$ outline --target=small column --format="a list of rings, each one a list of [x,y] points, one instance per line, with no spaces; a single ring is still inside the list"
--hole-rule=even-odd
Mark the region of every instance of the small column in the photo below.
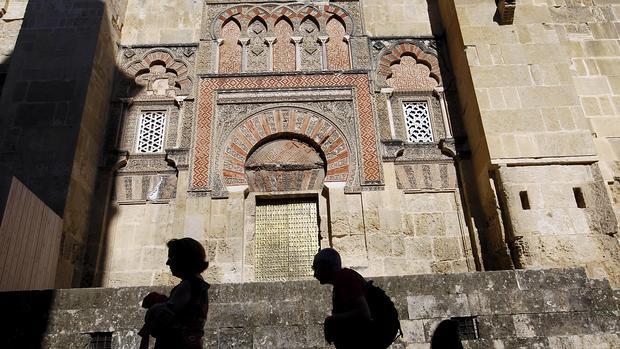
[[[301,70],[301,43],[303,39],[302,37],[291,37],[291,40],[295,45],[296,72]]]
[[[268,46],[269,53],[268,56],[268,68],[269,72],[274,70],[274,66],[273,61],[274,63],[273,54],[273,44],[277,41],[277,37],[265,37],[265,42]]]
[[[247,71],[248,63],[248,49],[247,47],[250,40],[249,38],[241,38],[240,37],[239,42],[242,46],[242,65],[241,69],[242,73]]]
[[[326,70],[328,69],[327,65],[328,65],[327,59],[327,55],[326,44],[330,37],[326,36],[321,36],[317,38],[319,39],[318,40],[321,45],[321,60],[322,70]]]
[[[344,40],[347,44],[349,59],[349,68],[352,69],[353,69],[352,54],[352,50],[351,46],[350,37],[349,35],[345,35],[343,38]]]
[[[215,50],[215,55],[213,71],[215,73],[219,73],[220,53],[220,48],[224,41],[223,39],[218,39],[214,42]]]
[[[434,91],[437,95],[439,99],[440,103],[441,109],[444,125],[446,136],[446,138],[452,138],[451,126],[450,121],[449,114],[445,98],[445,94],[444,89],[442,86],[437,86],[439,87],[435,87]]]
[[[391,139],[396,139],[395,128],[394,124],[392,107],[390,98],[394,90],[393,88],[382,88],[380,92],[386,95],[386,105],[388,114],[388,118],[390,129]]]

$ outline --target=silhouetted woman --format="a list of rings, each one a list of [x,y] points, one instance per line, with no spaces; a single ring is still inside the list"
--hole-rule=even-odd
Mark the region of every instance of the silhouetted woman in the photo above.
[[[439,323],[432,336],[431,343],[431,349],[463,349],[459,334],[458,325],[457,321],[451,320],[445,320]]]
[[[168,259],[166,263],[170,268],[173,275],[181,279],[180,283],[172,289],[169,297],[153,292],[146,296],[143,301],[142,306],[147,309],[144,326],[138,334],[143,337],[140,348],[148,348],[148,339],[150,335],[156,338],[155,349],[202,349],[202,336],[208,310],[208,290],[210,285],[203,280],[201,273],[208,268],[204,247],[197,241],[191,238],[172,239],[167,243],[168,249]]]

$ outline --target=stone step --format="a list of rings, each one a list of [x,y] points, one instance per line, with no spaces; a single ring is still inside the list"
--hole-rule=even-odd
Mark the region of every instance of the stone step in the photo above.
[[[500,347],[531,347],[538,344],[544,347],[559,347],[563,343],[589,343],[598,335],[610,347],[617,342],[620,331],[619,291],[611,289],[608,282],[588,278],[583,269],[498,271],[441,275],[420,275],[372,278],[376,284],[385,289],[397,306],[405,335],[394,347],[426,348],[439,321],[454,317],[472,317],[477,324],[479,339],[465,342],[467,348]],[[327,348],[322,336],[322,320],[329,314],[331,306],[331,287],[312,280],[278,283],[214,284],[210,291],[210,310],[205,332],[206,348]],[[142,297],[154,290],[167,294],[171,287],[135,287],[117,289],[101,288],[1,293],[0,307],[8,312],[15,325],[14,334],[0,339],[0,347],[11,348],[10,341],[25,336],[44,339],[50,348],[81,348],[88,344],[90,332],[113,332],[114,348],[134,348],[137,342],[136,332],[142,326],[144,310],[139,307]]]

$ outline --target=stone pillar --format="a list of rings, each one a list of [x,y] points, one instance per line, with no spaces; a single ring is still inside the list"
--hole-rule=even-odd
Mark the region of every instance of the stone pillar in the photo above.
[[[243,38],[239,39],[239,42],[242,46],[242,66],[241,70],[242,72],[246,72],[247,71],[248,63],[248,49],[247,47],[250,40],[249,38]]]
[[[317,38],[321,46],[321,62],[322,70],[328,70],[327,51],[326,44],[330,37],[326,36],[321,36]]]
[[[291,37],[291,41],[295,44],[295,52],[296,66],[296,70],[299,71],[302,69],[301,64],[301,47],[302,37]]]
[[[389,122],[391,139],[395,139],[396,137],[395,127],[394,124],[392,107],[390,98],[394,90],[393,88],[383,88],[380,92],[386,95],[386,105],[388,116],[388,120]]]
[[[440,86],[439,86],[434,89],[435,93],[439,99],[444,125],[445,130],[446,138],[452,138],[452,134],[450,120],[446,103],[445,97],[444,88]]]
[[[268,51],[269,49],[268,56],[268,63],[267,63],[269,71],[273,71],[273,60],[274,62],[273,55],[273,44],[276,42],[277,38],[275,37],[265,37],[265,42],[268,46]]]
[[[351,47],[350,37],[349,35],[345,35],[343,38],[346,43],[347,43],[347,47],[349,58],[349,68],[352,69],[353,69],[353,57]]]
[[[218,39],[214,41],[214,42],[215,49],[214,50],[215,54],[214,61],[213,73],[219,73],[220,53],[220,48],[224,41],[223,39]]]

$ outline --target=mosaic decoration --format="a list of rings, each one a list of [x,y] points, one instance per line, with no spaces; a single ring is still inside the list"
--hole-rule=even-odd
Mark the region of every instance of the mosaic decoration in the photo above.
[[[350,56],[348,43],[345,41],[346,31],[343,23],[339,21],[337,17],[333,17],[327,22],[326,31],[329,37],[327,44],[328,70],[341,70],[350,69]]]
[[[214,109],[214,94],[217,90],[230,89],[252,89],[259,90],[284,88],[354,87],[359,123],[359,132],[362,156],[361,170],[362,174],[362,185],[381,185],[383,181],[377,148],[376,123],[373,110],[367,74],[315,74],[300,76],[254,76],[238,77],[234,79],[214,77],[205,77],[201,79],[200,85],[198,113],[196,123],[196,140],[194,146],[194,161],[192,175],[192,188],[197,189],[208,189],[210,184],[209,169],[212,165],[210,157]]]
[[[256,209],[255,262],[255,273],[257,281],[287,281],[312,276],[313,272],[311,268],[314,256],[319,248],[319,229],[317,213],[317,203],[313,201],[303,201],[287,204],[257,204]]]
[[[301,42],[301,66],[303,70],[322,70],[322,48],[319,40],[320,32],[320,28],[318,23],[312,16],[307,16],[301,23],[299,30],[302,34],[303,38]]]
[[[336,126],[320,115],[303,109],[293,108],[277,108],[260,113],[249,118],[232,131],[231,135],[225,143],[223,177],[226,185],[239,185],[246,184],[246,179],[244,173],[244,166],[247,166],[246,160],[251,149],[264,138],[279,134],[295,134],[304,136],[311,140],[321,149],[327,160],[326,182],[346,182],[350,170],[349,157],[351,151],[348,146],[346,139]]]
[[[436,80],[430,76],[430,70],[426,65],[418,63],[412,56],[403,56],[401,59],[399,64],[396,64],[391,67],[392,73],[386,81],[388,85],[398,91],[416,91],[421,90],[425,91],[432,90],[439,84]]]
[[[407,142],[417,143],[433,142],[433,136],[431,122],[429,114],[428,104],[425,102],[403,102],[403,107],[405,118],[405,123],[407,134]]]
[[[273,70],[276,71],[294,71],[296,68],[296,53],[295,44],[290,40],[293,35],[293,27],[286,19],[282,18],[276,24],[274,29],[276,36],[276,40],[274,45]]]
[[[223,26],[221,34],[222,43],[220,47],[219,72],[224,73],[239,72],[241,69],[242,49],[238,41],[239,41],[241,30],[238,24],[234,20],[230,20]]]
[[[248,39],[246,50],[247,64],[246,71],[252,72],[263,71],[268,71],[267,62],[267,57],[270,53],[265,41],[267,34],[267,27],[260,17],[256,17],[250,24],[246,36]]]
[[[440,85],[442,82],[438,58],[431,54],[425,52],[419,47],[413,43],[405,42],[396,45],[390,49],[386,49],[379,60],[377,72],[379,78],[386,80],[393,76],[394,72],[392,66],[400,64],[404,58],[406,64],[412,63],[406,61],[410,58],[413,59],[415,63],[425,65],[428,70],[423,77],[425,80],[428,76],[437,82],[432,86]],[[414,86],[419,85],[419,82],[413,82]],[[407,72],[405,72],[405,77]]]
[[[350,13],[333,4],[321,5],[294,3],[287,4],[268,3],[259,5],[240,5],[232,7],[221,13],[212,22],[212,38],[225,45],[220,47],[220,72],[296,71],[294,70],[317,71],[328,69],[328,60],[333,60],[334,70],[350,69],[349,49],[348,42],[344,41],[344,37],[353,34],[353,23]],[[241,52],[235,49],[236,56],[233,64],[227,60],[234,54],[230,46],[236,37],[243,47]],[[334,36],[333,42],[328,49],[329,29]],[[243,63],[241,68],[236,64],[240,58]],[[333,58],[327,58],[329,54],[334,54]],[[242,36],[236,36],[238,29]]]
[[[253,192],[273,192],[322,190],[325,176],[325,163],[315,149],[305,142],[293,139],[277,139],[261,146],[248,157],[245,166],[245,172],[248,184],[248,189]]]
[[[162,152],[165,133],[165,113],[161,112],[146,112],[141,115],[137,147],[137,152],[142,153],[153,153]]]
[[[156,97],[163,95],[170,97],[177,95],[190,95],[192,83],[189,72],[189,68],[186,62],[173,56],[171,53],[166,50],[155,49],[149,52],[141,59],[132,61],[126,65],[124,69],[125,73],[134,78],[136,83],[139,88],[135,93],[141,97],[152,95]],[[186,48],[193,51],[196,48]]]

